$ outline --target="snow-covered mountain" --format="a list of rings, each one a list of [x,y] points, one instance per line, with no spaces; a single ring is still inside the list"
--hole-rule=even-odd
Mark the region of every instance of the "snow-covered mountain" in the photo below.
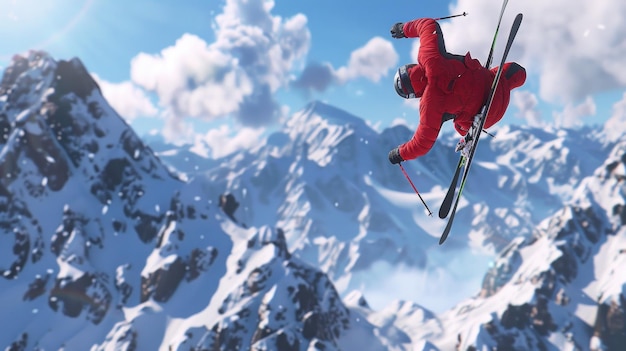
[[[401,329],[416,340],[428,340],[439,350],[495,349],[500,350],[623,350],[626,344],[626,221],[626,138],[613,148],[605,162],[591,176],[585,177],[572,195],[571,201],[553,215],[541,222],[529,238],[517,237],[499,254],[494,266],[486,273],[480,293],[436,317],[411,323],[403,322]]]
[[[354,319],[325,274],[288,253],[282,230],[267,227],[243,229],[232,221],[234,199],[228,195],[211,197],[206,184],[187,183],[173,175],[104,100],[97,85],[78,59],[56,61],[44,52],[33,51],[23,56],[15,56],[0,84],[0,122],[3,137],[0,143],[0,305],[0,347],[13,350],[125,350],[190,349],[192,344],[221,350],[277,348],[306,349],[311,345],[324,345],[328,349],[342,349],[356,342],[368,345],[374,350],[393,349],[397,341],[373,334],[373,326],[365,320]]]
[[[620,269],[624,266],[626,145],[622,138],[604,142],[602,129],[548,130],[507,126],[496,131],[496,139],[483,138],[451,237],[442,247],[436,243],[445,222],[428,216],[400,171],[386,161],[388,150],[411,137],[412,131],[403,125],[377,132],[360,118],[320,102],[311,103],[257,147],[218,159],[207,159],[190,148],[152,142],[149,148],[104,100],[97,85],[79,60],[57,61],[42,51],[15,56],[0,82],[0,345],[11,350],[442,350],[498,347],[502,349],[588,349],[592,343],[603,342],[611,351],[623,346],[625,278]],[[381,261],[393,270],[450,270],[453,263],[484,277],[482,288],[445,292],[461,303],[439,314],[422,301],[397,300],[380,309],[370,306],[368,293],[375,285],[391,294],[399,288],[378,282]],[[451,150],[457,138],[448,133],[426,157],[404,164],[432,210],[436,212],[458,158]],[[469,249],[498,255],[491,269],[474,268]]]
[[[449,254],[468,248],[491,254],[502,249],[515,237],[529,237],[538,222],[560,209],[584,176],[592,173],[605,158],[609,150],[603,142],[599,131],[589,128],[577,130],[542,130],[534,128],[505,126],[497,131],[495,139],[484,137],[465,194],[467,201],[463,201],[449,242],[441,248],[436,240],[445,226],[445,221],[427,216],[419,200],[398,168],[387,162],[387,151],[412,137],[412,130],[402,125],[378,132],[360,118],[322,102],[313,102],[288,120],[282,129],[272,134],[256,148],[210,162],[211,168],[202,172],[195,162],[180,163],[179,156],[190,161],[189,147],[180,147],[180,154],[161,144],[157,144],[157,152],[163,159],[199,182],[216,185],[214,189],[234,195],[241,208],[237,218],[242,224],[257,227],[271,222],[284,229],[290,247],[296,255],[327,273],[342,293],[357,289],[377,289],[380,283],[370,277],[382,267],[399,266],[424,271],[448,267],[456,263],[446,259],[442,252]],[[459,156],[451,151],[458,137],[447,133],[430,153],[416,161],[404,163],[406,168],[433,212],[437,212]],[[484,266],[476,263],[473,275],[480,275]],[[486,265],[487,257],[477,261]]]
[[[13,349],[86,349],[104,339],[108,330],[120,320],[125,320],[124,308],[152,300],[166,303],[181,284],[193,289],[215,289],[215,283],[199,282],[204,274],[219,279],[231,242],[216,223],[206,222],[209,203],[194,198],[184,190],[185,183],[173,176],[104,100],[99,89],[79,60],[55,61],[45,53],[33,51],[24,56],[15,56],[1,82],[1,113],[4,129],[0,155],[0,222],[2,243],[0,293],[3,312],[0,316],[0,346],[12,345]],[[187,232],[197,237],[204,233],[207,239],[188,243],[182,240]]]

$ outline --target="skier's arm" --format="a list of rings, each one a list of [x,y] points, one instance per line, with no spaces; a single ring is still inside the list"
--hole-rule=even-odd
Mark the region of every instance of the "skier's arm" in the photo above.
[[[438,58],[444,55],[445,51],[445,47],[442,33],[439,24],[434,19],[428,18],[422,18],[407,22],[403,26],[404,35],[409,38],[420,38],[420,47],[418,57],[418,61],[423,64],[430,58]]]
[[[420,104],[420,122],[411,140],[400,146],[399,151],[403,160],[410,160],[425,155],[433,146],[437,138],[441,128],[442,118],[444,112],[441,108],[444,103],[426,91]]]

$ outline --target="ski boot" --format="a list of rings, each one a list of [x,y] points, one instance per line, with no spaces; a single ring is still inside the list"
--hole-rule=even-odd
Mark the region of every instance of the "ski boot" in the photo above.
[[[469,158],[470,153],[473,146],[474,136],[481,132],[477,130],[479,125],[481,114],[475,116],[471,126],[468,132],[459,141],[455,149],[455,152],[460,152],[466,159]]]
[[[473,144],[473,140],[472,136],[470,132],[469,132],[459,140],[455,149],[455,153],[460,151],[462,156],[466,158],[466,159],[469,158],[470,152]]]

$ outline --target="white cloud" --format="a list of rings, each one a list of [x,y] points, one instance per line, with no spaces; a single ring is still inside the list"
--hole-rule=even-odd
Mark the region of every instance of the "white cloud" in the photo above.
[[[373,82],[379,82],[381,78],[389,74],[390,69],[395,69],[398,62],[398,55],[393,46],[389,41],[380,37],[374,37],[368,41],[365,45],[354,50],[351,54],[347,64],[336,69],[330,63],[322,63],[312,62],[307,65],[301,73],[299,77],[292,82],[292,86],[308,93],[314,90],[319,92],[323,92],[333,84],[344,84],[355,79],[364,78]]]
[[[615,141],[622,137],[626,132],[626,93],[624,93],[622,100],[618,101],[614,106],[613,104],[612,114],[605,124],[604,128],[606,136],[609,141]]]
[[[596,111],[596,106],[594,100],[588,96],[583,102],[577,105],[567,104],[562,112],[554,112],[553,115],[554,120],[557,127],[568,128],[579,126],[583,123],[582,118],[591,116],[595,115]]]
[[[398,56],[391,42],[380,37],[375,37],[370,40],[362,47],[357,49],[351,53],[350,58],[347,65],[340,68],[335,72],[340,82],[344,82],[358,78],[363,77],[377,83],[383,76],[387,75],[390,69],[395,68],[398,61]]]
[[[420,41],[418,40],[414,40],[412,46],[410,56],[410,61],[403,64],[411,63],[415,63],[417,62],[417,58],[419,51],[420,45]],[[445,38],[445,33],[444,36]]]
[[[529,73],[538,74],[540,82],[539,96],[544,100],[554,103],[572,104],[580,102],[588,96],[601,91],[626,87],[626,72],[623,68],[626,62],[626,22],[619,14],[626,13],[626,2],[619,0],[607,0],[599,2],[592,2],[581,0],[557,0],[551,1],[530,0],[509,2],[500,32],[495,58],[496,65],[515,13],[524,13],[524,20],[516,38],[514,47],[509,55],[509,60],[519,62],[528,69]],[[473,56],[484,62],[490,46],[500,8],[500,3],[489,0],[460,0],[451,7],[451,13],[466,11],[470,14],[466,17],[446,21],[441,24],[449,51],[462,54],[469,50]]]
[[[165,124],[161,132],[163,136],[167,141],[176,145],[182,145],[186,143],[190,140],[194,139],[196,133],[193,128],[192,124],[185,120],[174,117],[170,115],[171,111],[164,111]]]
[[[223,157],[240,150],[249,149],[261,144],[261,138],[265,132],[265,128],[242,128],[235,131],[224,124],[218,128],[211,129],[205,135],[197,134],[194,137],[194,145],[191,150],[201,155],[210,156],[217,158]]]
[[[293,80],[292,85],[295,88],[305,92],[307,94],[313,91],[322,92],[326,90],[330,85],[337,82],[337,79],[333,67],[327,63],[320,63],[312,62],[305,67],[298,78]]]
[[[480,290],[481,272],[484,272],[489,261],[489,257],[469,251],[453,251],[454,257],[441,258],[433,255],[428,257],[429,261],[428,267],[424,269],[413,268],[400,265],[392,265],[383,261],[377,261],[366,271],[358,271],[353,274],[351,283],[355,289],[363,291],[365,298],[373,309],[378,310],[385,308],[394,300],[415,301],[436,313],[444,312],[469,296],[475,295]]]
[[[407,117],[411,120],[415,122],[415,125],[417,125],[420,117],[419,112],[420,107],[421,99],[405,99],[398,97],[399,100],[403,100],[401,102],[402,104],[410,109],[416,111],[411,115]]]
[[[104,97],[108,102],[117,112],[121,116],[128,121],[130,121],[137,117],[152,117],[158,115],[158,110],[151,101],[145,92],[140,88],[129,81],[118,83],[113,83],[103,80],[96,74],[92,73],[91,75],[100,87]]]
[[[419,111],[421,100],[422,99],[404,99],[403,101],[404,105],[416,110],[417,111]]]
[[[131,80],[148,90],[156,92],[159,97],[161,105],[171,110],[176,117],[203,117],[210,119],[223,116],[235,112],[244,98],[252,92],[252,84],[245,73],[236,67],[237,63],[235,59],[217,50],[211,49],[205,41],[195,35],[185,34],[173,46],[163,49],[159,55],[153,55],[142,53],[133,58],[131,65]]]
[[[405,118],[396,117],[398,118],[394,118],[390,124],[390,127],[394,127],[400,125],[406,126],[407,127],[411,127]]]
[[[519,118],[524,119],[529,126],[536,127],[541,127],[545,125],[545,124],[542,120],[541,114],[538,108],[538,99],[536,95],[526,90],[513,90],[511,97],[511,105],[515,106],[519,111],[517,115]]]
[[[293,65],[307,53],[310,45],[310,33],[307,27],[307,19],[302,13],[286,19],[270,14],[275,1],[261,0],[226,0],[222,13],[216,16],[214,26],[216,41],[210,44],[195,35],[185,34],[173,45],[156,54],[141,53],[131,61],[131,77],[134,82],[148,90],[156,92],[160,99],[160,104],[169,111],[169,115],[180,122],[185,117],[196,117],[209,120],[232,115],[241,125],[260,126],[275,120],[280,116],[281,107],[274,99],[273,92],[289,83],[289,75]]]

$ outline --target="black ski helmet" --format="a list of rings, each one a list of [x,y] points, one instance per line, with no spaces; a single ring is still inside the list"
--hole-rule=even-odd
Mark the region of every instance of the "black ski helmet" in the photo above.
[[[394,86],[396,91],[398,95],[406,99],[412,98],[416,97],[414,90],[412,86],[408,71],[408,69],[417,65],[413,64],[408,64],[400,67],[396,73],[394,79]]]

